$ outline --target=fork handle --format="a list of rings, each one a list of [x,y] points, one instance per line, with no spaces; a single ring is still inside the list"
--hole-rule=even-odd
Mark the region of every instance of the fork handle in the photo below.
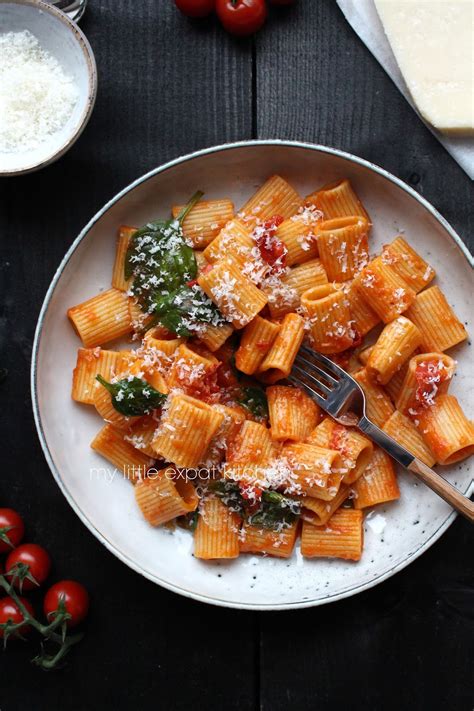
[[[413,462],[407,468],[411,471],[429,487],[455,509],[472,523],[474,523],[474,502],[465,496],[445,479],[417,458],[414,458]]]
[[[432,490],[472,523],[474,522],[474,503],[440,475],[410,453],[382,430],[363,416],[358,425],[359,429],[403,466],[412,472]]]

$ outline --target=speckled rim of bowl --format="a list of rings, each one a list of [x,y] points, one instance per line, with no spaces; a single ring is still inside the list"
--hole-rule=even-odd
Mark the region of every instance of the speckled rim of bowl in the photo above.
[[[378,165],[342,150],[321,145],[287,140],[268,139],[264,140],[251,140],[224,144],[199,150],[172,160],[150,171],[131,183],[104,205],[87,224],[76,238],[60,263],[47,292],[39,315],[33,343],[30,377],[32,404],[35,423],[41,446],[47,462],[55,480],[71,507],[86,526],[106,548],[124,563],[139,574],[166,589],[197,601],[234,609],[268,611],[290,610],[314,607],[341,600],[374,587],[403,569],[420,556],[436,542],[453,522],[457,514],[454,510],[448,514],[435,533],[410,556],[379,576],[363,584],[348,588],[337,594],[330,597],[291,603],[273,604],[236,603],[202,594],[165,581],[139,565],[132,559],[121,551],[102,533],[92,524],[73,498],[54,463],[42,426],[38,400],[37,383],[37,364],[45,316],[54,291],[68,262],[82,241],[93,227],[113,205],[128,193],[154,176],[178,165],[209,154],[240,148],[250,148],[254,146],[294,147],[328,154],[342,158],[358,164],[382,176],[406,192],[415,199],[443,226],[466,259],[469,265],[474,269],[474,258],[453,228],[441,214],[424,198],[404,182]],[[463,494],[470,495],[474,490],[474,481]]]
[[[59,20],[73,33],[81,48],[85,57],[88,70],[89,84],[87,101],[75,132],[49,157],[36,164],[32,164],[13,170],[4,171],[0,170],[0,177],[9,177],[21,175],[33,172],[49,165],[57,160],[67,152],[77,140],[85,128],[91,116],[96,101],[98,80],[96,63],[93,51],[85,35],[75,22],[70,19],[64,12],[42,0],[0,0],[0,5],[5,4],[28,5],[39,9],[54,16]]]

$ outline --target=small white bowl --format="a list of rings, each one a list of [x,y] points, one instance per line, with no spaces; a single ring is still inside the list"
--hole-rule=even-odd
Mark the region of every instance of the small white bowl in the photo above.
[[[95,102],[97,90],[97,69],[93,53],[88,41],[78,26],[69,19],[66,14],[42,0],[0,0],[0,34],[28,30],[36,37],[43,48],[56,58],[66,73],[72,77],[78,88],[79,95],[71,116],[64,127],[34,149],[23,152],[8,153],[0,152],[0,176],[12,176],[35,171],[55,161],[73,145],[84,129],[91,115]]]

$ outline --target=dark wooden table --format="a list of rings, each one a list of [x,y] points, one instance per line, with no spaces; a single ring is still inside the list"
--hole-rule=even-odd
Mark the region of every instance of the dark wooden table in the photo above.
[[[259,614],[214,608],[172,594],[139,577],[107,552],[69,508],[48,470],[39,445],[31,414],[29,372],[34,328],[43,297],[60,259],[81,228],[102,204],[133,179],[168,159],[204,146],[243,139],[275,137],[304,140],[342,148],[374,161],[408,182],[434,204],[467,241],[473,230],[473,188],[469,179],[422,124],[345,21],[334,0],[300,0],[295,7],[273,12],[265,29],[254,39],[237,41],[225,34],[215,21],[189,22],[178,13],[170,0],[91,0],[82,25],[95,51],[99,72],[98,104],[86,132],[67,156],[43,172],[1,182],[0,366],[8,369],[8,377],[0,386],[3,464],[0,485],[0,504],[19,508],[28,523],[28,539],[46,544],[54,559],[54,577],[74,577],[86,583],[94,600],[85,640],[60,672],[46,674],[29,665],[33,645],[16,643],[0,656],[0,711],[137,709],[324,710],[473,709],[471,690],[473,585],[472,534],[467,523],[458,519],[443,538],[409,568],[372,590],[336,604],[302,611]]]

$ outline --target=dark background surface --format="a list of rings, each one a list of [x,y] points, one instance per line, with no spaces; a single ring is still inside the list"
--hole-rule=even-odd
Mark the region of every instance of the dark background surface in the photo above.
[[[67,247],[96,210],[135,177],[169,159],[201,147],[248,138],[290,138],[343,148],[377,163],[412,185],[439,209],[466,241],[473,231],[473,187],[468,178],[423,125],[345,21],[334,0],[300,0],[295,7],[273,12],[265,29],[253,40],[235,41],[212,20],[192,23],[177,13],[171,0],[91,0],[82,24],[95,52],[99,71],[99,97],[90,124],[74,148],[60,162],[34,175],[0,181],[0,365],[10,372],[0,389],[3,465],[0,480],[0,504],[18,508],[28,522],[27,538],[47,545],[54,559],[54,578],[73,577],[85,583],[94,599],[86,639],[72,654],[66,669],[46,675],[29,664],[35,645],[13,644],[0,657],[0,711],[119,709],[301,709],[472,709],[473,584],[472,533],[466,521],[458,520],[430,550],[401,573],[372,590],[329,606],[292,612],[256,613],[220,609],[194,602],[157,587],[124,566],[98,542],[73,513],[50,474],[37,439],[30,406],[29,369],[35,323],[46,289]]]

